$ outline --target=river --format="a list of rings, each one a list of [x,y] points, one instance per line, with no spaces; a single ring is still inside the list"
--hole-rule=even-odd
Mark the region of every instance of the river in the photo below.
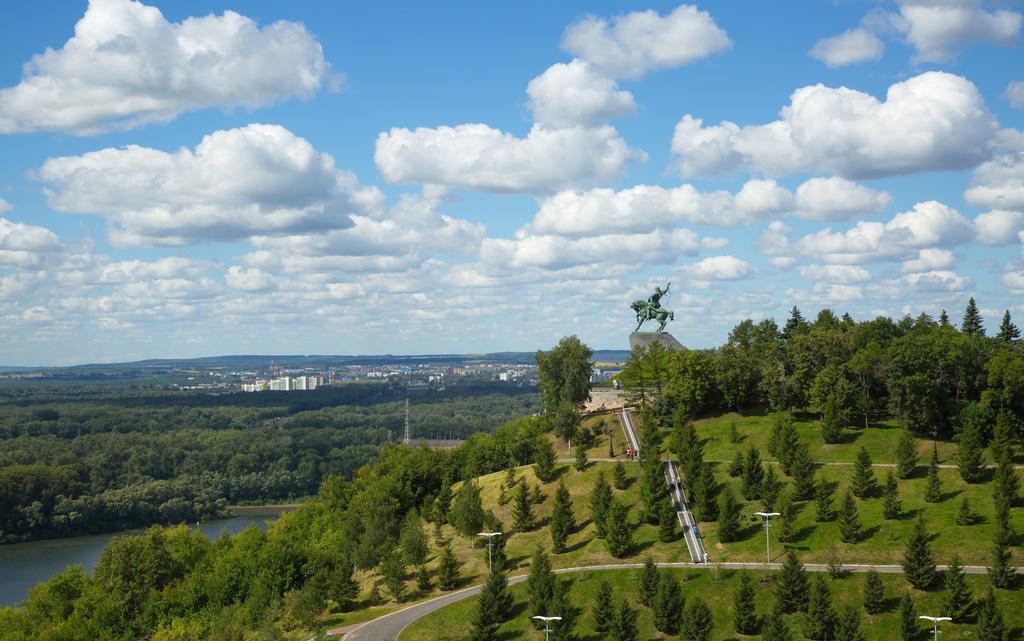
[[[140,532],[140,529],[122,532],[0,545],[0,606],[15,605],[24,599],[32,587],[73,564],[81,564],[87,572],[92,572],[106,543],[111,537],[128,532]],[[198,527],[211,541],[223,532],[236,533],[254,524],[266,530],[266,521],[276,519],[282,510],[278,508],[268,507],[264,508],[244,508],[244,513],[231,518],[200,523]]]

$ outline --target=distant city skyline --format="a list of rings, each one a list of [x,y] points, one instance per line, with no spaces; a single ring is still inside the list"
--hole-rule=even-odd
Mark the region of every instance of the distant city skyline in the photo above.
[[[518,3],[514,5],[228,1],[50,0],[9,6],[0,31],[0,365],[62,365],[232,354],[446,354],[536,350],[574,333],[595,349],[626,349],[634,321],[629,302],[672,280],[664,307],[676,311],[669,330],[689,348],[719,345],[739,320],[773,317],[781,324],[794,304],[810,319],[824,306],[859,319],[946,311],[957,324],[969,297],[974,295],[992,335],[1004,310],[1024,320],[1024,79],[1020,12],[1012,5],[969,0],[824,3],[808,12],[806,3]]]

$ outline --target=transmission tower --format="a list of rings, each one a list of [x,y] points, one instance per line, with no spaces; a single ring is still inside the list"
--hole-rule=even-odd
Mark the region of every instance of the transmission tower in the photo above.
[[[409,400],[407,397],[405,400],[405,410],[404,433],[404,442],[408,445],[411,441],[411,434],[409,416]]]

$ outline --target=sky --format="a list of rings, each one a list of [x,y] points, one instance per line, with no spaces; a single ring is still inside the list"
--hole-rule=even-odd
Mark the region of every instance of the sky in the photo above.
[[[928,0],[805,2],[376,3],[223,1],[47,0],[8,6],[0,33],[0,365],[51,365],[224,354],[370,354],[473,353],[546,348],[572,333],[597,349],[625,349],[636,322],[629,304],[670,281],[671,332],[688,348],[715,347],[743,318],[785,320],[794,304],[809,318],[825,307],[860,319],[946,311],[956,321],[973,295],[993,335],[1004,310],[1024,319],[1024,69],[1019,2]]]

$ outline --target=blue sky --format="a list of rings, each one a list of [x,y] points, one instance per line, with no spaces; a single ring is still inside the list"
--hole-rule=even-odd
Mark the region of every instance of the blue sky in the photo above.
[[[0,333],[0,364],[55,364],[233,353],[433,353],[537,349],[573,332],[597,348],[623,348],[633,324],[628,304],[660,282],[672,280],[673,333],[687,346],[716,346],[743,317],[783,319],[794,303],[809,317],[825,306],[858,318],[947,310],[958,319],[969,295],[976,297],[992,332],[1004,309],[1024,317],[1024,81],[1020,5],[959,0],[902,0],[898,2],[774,3],[462,3],[180,2],[145,5],[124,0],[20,3],[7,11],[0,33]]]

